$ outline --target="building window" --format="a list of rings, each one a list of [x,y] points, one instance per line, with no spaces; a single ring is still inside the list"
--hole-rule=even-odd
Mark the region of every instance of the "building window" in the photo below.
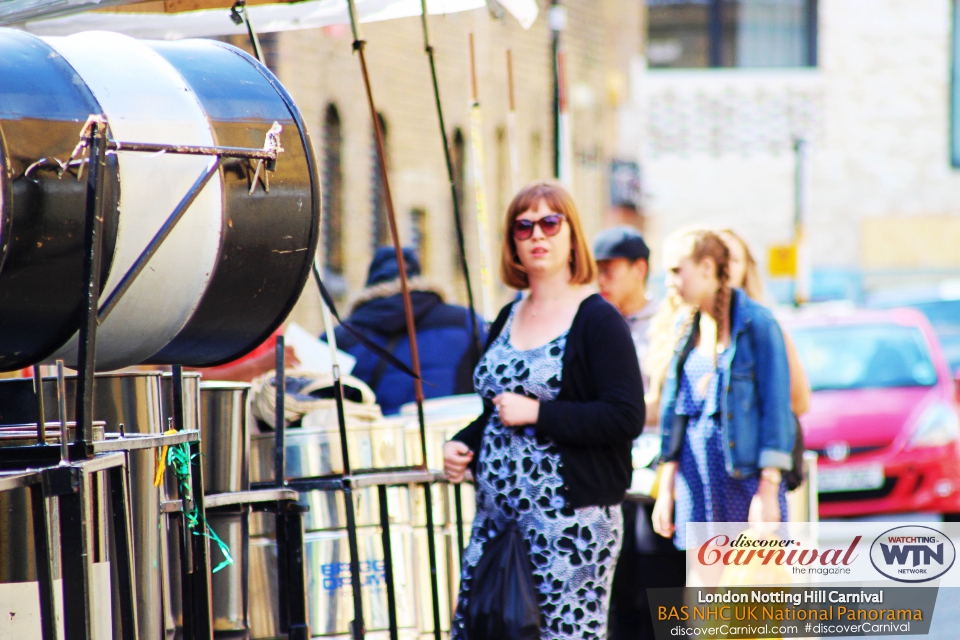
[[[420,261],[422,273],[428,273],[428,268],[427,264],[429,255],[427,243],[428,242],[427,229],[427,217],[426,210],[422,208],[413,208],[410,212],[410,219],[412,235],[412,245],[416,251]]]
[[[647,58],[651,68],[690,68],[735,67],[744,68],[817,66],[817,0],[648,0],[648,29]]]
[[[462,215],[464,212],[464,205],[466,161],[465,141],[461,128],[455,128],[452,138],[451,161],[453,168],[453,177],[458,207]]]
[[[373,227],[372,231],[373,249],[382,246],[392,245],[392,241],[387,211],[386,194],[382,176],[381,166],[376,143],[376,131],[371,132],[371,164],[372,168],[371,183],[371,203]],[[378,114],[385,150],[388,148],[388,130],[386,122],[382,114]],[[386,161],[389,163],[389,156]]]
[[[336,106],[329,104],[326,109],[322,128],[323,158],[322,182],[324,267],[328,274],[339,276],[343,274],[344,263],[343,258],[343,183],[342,160],[342,131],[340,118]]]

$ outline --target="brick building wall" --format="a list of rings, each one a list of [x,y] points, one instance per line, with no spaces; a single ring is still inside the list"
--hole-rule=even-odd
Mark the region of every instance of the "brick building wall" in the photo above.
[[[506,132],[508,107],[505,50],[512,50],[516,97],[521,182],[551,177],[553,168],[551,49],[545,2],[540,13],[534,25],[526,32],[510,15],[497,22],[485,9],[429,18],[430,35],[435,48],[442,103],[451,145],[456,131],[461,131],[467,158],[465,192],[463,196],[468,253],[476,299],[479,305],[479,256],[470,154],[470,92],[468,62],[468,33],[475,35],[479,99],[482,107],[486,194],[491,225],[490,237],[493,274],[496,279],[502,216],[512,195]],[[386,124],[390,186],[404,244],[414,240],[414,220],[422,219],[424,275],[445,285],[454,300],[466,300],[458,266],[451,200],[419,17],[362,25],[374,97]],[[321,164],[324,160],[322,126],[328,105],[335,105],[341,122],[343,205],[342,231],[344,302],[362,288],[374,243],[372,177],[375,169],[372,130],[358,62],[352,53],[349,27],[334,27],[278,34],[278,74],[303,113]],[[567,2],[568,25],[562,36],[570,88],[574,147],[574,193],[589,234],[599,231],[603,212],[608,206],[607,168],[612,157],[636,153],[636,141],[625,143],[620,133],[621,121],[635,116],[622,108],[629,97],[627,83],[630,66],[640,50],[642,4],[621,0],[599,3],[587,0]],[[314,332],[322,328],[317,293],[311,284],[290,318]],[[498,303],[513,294],[498,286]]]

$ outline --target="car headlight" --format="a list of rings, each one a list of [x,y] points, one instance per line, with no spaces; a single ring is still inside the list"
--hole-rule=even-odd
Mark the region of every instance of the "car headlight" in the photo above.
[[[922,414],[912,435],[908,446],[912,448],[923,447],[932,447],[943,446],[960,438],[960,418],[953,406],[939,401],[927,408]]]

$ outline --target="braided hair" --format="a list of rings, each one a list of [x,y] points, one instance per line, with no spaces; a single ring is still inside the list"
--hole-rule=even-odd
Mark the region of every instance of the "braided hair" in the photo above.
[[[717,341],[719,341],[725,326],[728,322],[728,318],[725,312],[730,298],[729,277],[729,267],[730,255],[728,247],[717,233],[709,230],[702,230],[693,233],[693,243],[690,256],[697,264],[708,257],[712,259],[716,266],[716,274],[719,284],[714,299],[714,308],[712,314],[717,326]],[[717,356],[716,349],[714,349],[714,366],[716,367]]]

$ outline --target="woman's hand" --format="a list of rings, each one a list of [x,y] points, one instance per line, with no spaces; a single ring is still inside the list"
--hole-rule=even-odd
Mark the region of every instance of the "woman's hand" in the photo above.
[[[676,528],[673,521],[674,503],[674,498],[672,492],[665,492],[661,491],[656,501],[652,514],[652,523],[654,531],[659,535],[666,538],[670,538],[674,535]]]
[[[539,415],[539,400],[507,392],[494,397],[493,402],[498,411],[499,418],[502,424],[508,427],[517,427],[536,423]]]
[[[674,488],[675,478],[678,466],[676,462],[665,462],[660,469],[660,480],[657,494],[657,498],[652,515],[652,523],[654,530],[658,535],[668,538],[672,537],[676,530],[674,522]]]
[[[757,492],[752,499],[748,513],[748,522],[759,529],[765,528],[755,526],[764,523],[781,523],[781,515],[779,500],[779,484],[770,481],[761,477]]]
[[[448,481],[457,484],[463,481],[465,472],[469,464],[473,460],[474,452],[467,445],[458,441],[452,440],[445,443],[443,448],[444,462],[444,473]]]

